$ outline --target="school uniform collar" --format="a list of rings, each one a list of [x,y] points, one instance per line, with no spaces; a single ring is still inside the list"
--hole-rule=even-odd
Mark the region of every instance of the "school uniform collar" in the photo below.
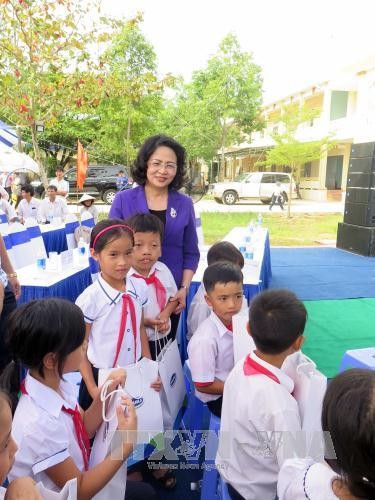
[[[294,389],[294,383],[292,379],[284,372],[280,369],[263,360],[256,355],[253,350],[249,355],[249,357],[269,371],[277,378],[282,386],[290,393],[292,393]]]
[[[216,326],[220,337],[222,337],[227,333],[231,335],[232,336],[233,334],[225,325],[216,314],[214,311],[212,311],[210,317]]]
[[[150,277],[155,270],[160,271],[164,270],[163,269],[163,265],[160,261],[156,261],[154,265],[151,268],[147,276],[144,277]],[[133,268],[135,267],[131,267],[128,273],[128,277],[130,277],[136,274],[140,275],[140,273]]]
[[[76,398],[72,392],[70,383],[63,380],[60,381],[60,387],[66,399],[60,396],[56,391],[40,382],[34,378],[28,373],[25,380],[25,388],[28,394],[38,406],[54,417],[58,417],[62,410],[62,406],[74,409],[76,405]]]
[[[99,273],[98,277],[96,282],[98,287],[106,297],[109,305],[116,305],[121,299],[124,292],[115,289],[111,286],[102,278],[101,273]]]

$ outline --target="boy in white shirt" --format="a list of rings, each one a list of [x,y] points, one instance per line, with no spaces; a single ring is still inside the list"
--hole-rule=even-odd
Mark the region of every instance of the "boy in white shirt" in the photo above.
[[[134,230],[134,247],[132,257],[132,266],[127,276],[136,282],[146,283],[148,291],[148,301],[144,308],[144,323],[148,338],[151,355],[154,360],[171,337],[171,325],[170,316],[177,307],[177,302],[168,302],[177,292],[177,287],[174,279],[168,267],[158,260],[161,255],[161,246],[164,230],[162,222],[153,214],[136,214],[125,222]]]
[[[222,476],[227,482],[230,495],[234,499],[275,500],[278,473],[284,460],[293,456],[293,441],[296,432],[301,431],[301,423],[297,402],[292,395],[294,384],[291,378],[282,371],[281,367],[286,357],[301,348],[307,315],[305,307],[291,291],[274,289],[263,292],[255,296],[250,303],[248,330],[255,343],[256,349],[245,358],[238,362],[228,377],[225,385],[218,453],[216,459],[216,464]]]
[[[65,199],[60,196],[57,196],[57,189],[55,185],[50,185],[47,189],[47,197],[40,203],[38,213],[38,220],[43,223],[52,223],[54,218],[60,218],[63,222],[68,212],[67,205]]]
[[[69,183],[64,178],[64,171],[62,167],[57,167],[55,172],[56,178],[52,180],[51,180],[50,184],[57,187],[57,195],[62,197],[65,198],[63,199],[68,198],[69,192]]]
[[[196,388],[195,393],[200,400],[206,403],[211,412],[220,417],[221,413],[222,397],[225,382],[234,365],[232,317],[241,310],[243,299],[243,276],[240,268],[236,264],[221,261],[207,267],[203,276],[203,283],[206,291],[205,300],[212,309],[210,316],[203,321],[188,344],[188,353],[192,379]]]
[[[189,341],[199,326],[211,313],[211,309],[205,299],[205,294],[206,294],[203,283],[201,283],[189,307],[187,319],[187,329],[188,327],[187,340]],[[238,265],[242,270],[244,266],[244,258],[240,251],[231,243],[227,241],[222,241],[216,243],[209,248],[207,255],[207,264],[209,265],[221,261],[231,262]],[[247,301],[243,300],[243,307],[247,308]]]

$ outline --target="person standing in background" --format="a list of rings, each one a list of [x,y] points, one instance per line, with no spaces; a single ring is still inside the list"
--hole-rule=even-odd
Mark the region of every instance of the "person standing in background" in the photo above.
[[[64,178],[64,171],[62,167],[57,167],[55,172],[56,178],[50,181],[50,185],[56,186],[57,190],[56,194],[64,198],[67,198],[69,193],[69,183]]]
[[[184,185],[186,170],[186,153],[184,148],[172,138],[162,135],[156,135],[147,139],[141,147],[139,151],[131,172],[132,177],[137,184],[135,188],[118,192],[112,204],[109,214],[110,218],[126,219],[138,213],[152,213],[160,219],[164,226],[164,235],[162,243],[162,254],[160,259],[170,270],[175,279],[178,291],[169,301],[178,301],[178,305],[171,317],[172,326],[170,336],[175,338],[180,312],[185,308],[188,291],[190,284],[198,265],[200,255],[195,220],[195,213],[191,198],[177,191]]]

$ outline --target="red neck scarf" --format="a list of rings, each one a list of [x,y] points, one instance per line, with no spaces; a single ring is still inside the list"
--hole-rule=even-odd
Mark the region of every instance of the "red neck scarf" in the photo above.
[[[83,459],[84,463],[84,467],[86,471],[88,470],[89,462],[90,445],[89,438],[86,431],[82,417],[77,405],[76,405],[75,409],[67,408],[64,406],[61,408],[64,413],[69,414],[72,418],[77,441],[82,454]],[[21,383],[20,390],[23,395],[28,395],[24,379]]]
[[[244,362],[243,369],[245,376],[250,376],[262,374],[268,377],[277,383],[280,384],[280,382],[278,378],[270,371],[262,365],[257,362],[250,357],[250,355],[248,355],[245,360]]]
[[[132,275],[136,278],[141,278],[145,281],[147,285],[153,284],[155,287],[156,291],[157,301],[161,312],[165,308],[166,302],[166,292],[165,288],[161,282],[156,275],[156,270],[154,270],[154,272],[148,277],[147,277],[137,274]]]
[[[134,362],[138,361],[137,360],[136,345],[136,338],[137,334],[136,325],[136,317],[134,304],[130,296],[126,294],[122,294],[122,304],[121,319],[118,336],[115,358],[113,363],[113,367],[116,367],[121,347],[125,333],[127,318],[128,309],[129,309],[132,327],[133,338],[134,342]]]

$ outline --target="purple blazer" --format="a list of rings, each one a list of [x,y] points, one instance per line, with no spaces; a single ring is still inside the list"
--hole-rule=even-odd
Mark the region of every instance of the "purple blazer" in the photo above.
[[[193,204],[189,197],[171,189],[168,194],[168,202],[166,216],[166,222],[162,247],[162,255],[160,260],[168,266],[174,277],[178,287],[181,286],[183,270],[189,269],[195,272],[198,266],[200,256]],[[138,186],[128,190],[118,192],[112,204],[109,214],[109,218],[115,218],[126,219],[131,216],[138,213],[149,213],[144,188],[143,186]]]

